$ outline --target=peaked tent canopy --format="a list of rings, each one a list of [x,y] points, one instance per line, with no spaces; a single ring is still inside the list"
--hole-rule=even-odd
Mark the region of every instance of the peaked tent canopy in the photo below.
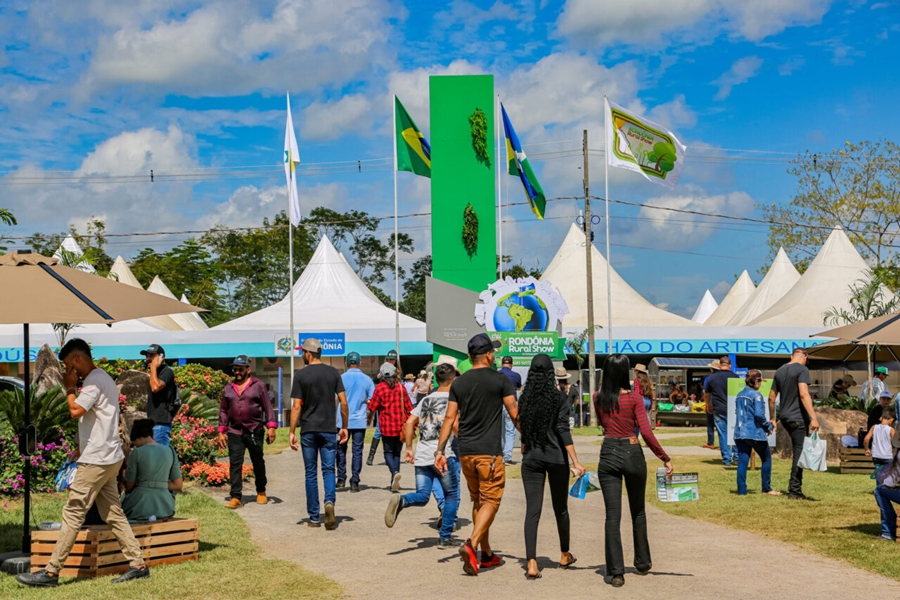
[[[196,313],[183,313],[179,314],[167,315],[181,330],[203,330],[208,328]],[[175,296],[157,275],[152,281],[146,290],[171,299],[178,300]],[[188,304],[183,298],[181,302]]]
[[[697,323],[702,324],[713,314],[718,307],[718,304],[708,289],[707,289],[692,317],[691,320]]]
[[[148,325],[153,329],[173,331],[180,331],[185,329],[170,315],[161,315],[142,319],[143,324],[130,321],[118,324],[121,331],[143,330],[141,325],[147,326]],[[139,282],[125,261],[121,256],[117,256],[110,271],[109,278],[138,289],[143,289]],[[178,300],[169,291],[168,298]],[[148,291],[156,292],[156,290],[148,289]]]
[[[395,311],[382,304],[360,279],[340,252],[323,236],[315,252],[301,275],[295,283],[293,291],[295,332],[346,332],[352,330],[367,330],[388,329],[393,332],[395,324]],[[212,328],[211,331],[221,330],[258,329],[286,332],[289,327],[289,295],[276,304]],[[424,337],[424,323],[400,313],[400,330],[416,329],[416,339]]]
[[[754,326],[776,326],[823,327],[823,315],[830,308],[849,309],[850,285],[860,279],[865,279],[869,266],[854,247],[845,233],[840,227],[836,227],[806,271],[799,280],[786,294],[767,310],[747,325]]]
[[[551,282],[560,292],[568,305],[571,312],[563,320],[563,327],[587,328],[587,305],[585,283],[586,261],[584,232],[573,223],[562,244],[540,279]],[[632,288],[615,270],[611,269],[612,326],[643,326],[648,327],[677,326],[696,326],[695,322],[668,312],[653,305]],[[595,323],[607,327],[607,293],[606,260],[592,244],[593,291]]]
[[[731,318],[726,324],[730,326],[744,326],[766,311],[785,295],[801,278],[799,273],[790,260],[783,248],[779,248],[776,257],[759,286],[747,301]]]
[[[742,307],[746,303],[756,290],[756,287],[746,270],[744,270],[716,310],[704,323],[704,325],[711,326],[721,326],[726,324]]]
[[[76,258],[81,258],[84,254],[82,249],[72,235],[68,235],[63,241],[52,257],[63,263],[63,251],[66,251]],[[87,273],[94,274],[96,269],[86,260],[80,262],[76,265],[71,267]]]

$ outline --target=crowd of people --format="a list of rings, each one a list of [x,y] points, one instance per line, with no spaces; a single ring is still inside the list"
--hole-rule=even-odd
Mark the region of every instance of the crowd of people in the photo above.
[[[309,337],[299,346],[305,366],[292,375],[289,441],[291,450],[303,452],[308,527],[336,529],[336,489],[350,484],[350,492],[359,492],[366,429],[375,419],[392,492],[384,516],[385,526],[393,527],[402,511],[427,505],[433,495],[440,511],[438,549],[458,548],[464,573],[474,576],[504,563],[491,546],[490,529],[502,502],[516,429],[521,433],[521,473],[526,505],[523,523],[527,579],[541,578],[535,548],[545,489],[548,484],[560,545],[559,568],[566,569],[577,561],[570,548],[570,522],[567,505],[570,476],[585,476],[570,432],[583,399],[566,372],[543,353],[533,357],[524,384],[507,356],[495,371],[497,342],[480,333],[468,341],[469,370],[461,374],[456,358],[439,356],[432,373],[420,372],[418,377],[401,377],[396,351],[389,354],[373,379],[360,370],[361,355],[349,352],[344,373],[322,361],[322,343]],[[179,457],[169,445],[172,418],[180,404],[174,376],[164,361],[164,350],[155,343],[143,351],[149,372],[147,418],[133,422],[129,444],[120,439],[118,391],[112,378],[94,365],[89,344],[73,338],[58,353],[65,367],[64,383],[70,415],[78,420],[78,467],[63,514],[59,538],[46,569],[16,577],[29,586],[54,587],[80,527],[94,518],[108,524],[131,566],[115,583],[150,576],[128,521],[173,517],[175,510],[174,494],[183,486]],[[644,501],[648,470],[640,438],[672,474],[672,463],[652,431],[656,391],[644,365],[635,365],[633,383],[628,356],[617,354],[606,357],[600,389],[594,396],[594,409],[603,432],[597,476],[604,500],[606,569],[611,586],[624,586],[625,563],[621,541],[622,487],[626,488],[634,540],[634,571],[643,576],[652,566]],[[734,447],[728,446],[728,381],[738,377],[726,355],[713,362],[703,385],[703,397],[725,466],[737,465],[737,494],[747,495],[747,468],[753,451],[761,457],[762,494],[781,495],[771,487],[772,458],[768,438],[780,426],[791,439],[792,459],[788,498],[803,501],[803,470],[799,463],[806,437],[820,428],[809,391],[810,381],[806,351],[799,347],[775,373],[768,399],[761,394],[762,372],[750,368],[734,405]],[[251,360],[239,355],[231,365],[233,380],[222,392],[217,444],[228,453],[231,471],[229,509],[243,506],[242,466],[247,453],[254,468],[257,504],[267,504],[264,444],[274,442],[277,426],[270,389],[251,374]],[[882,378],[875,378],[879,402],[871,411],[864,446],[877,471],[875,494],[885,539],[896,540],[896,512],[892,503],[900,503],[900,442],[891,395]],[[463,480],[472,503],[472,531],[464,541],[455,537]],[[401,460],[415,467],[415,492],[400,494]],[[832,391],[845,394],[848,376]],[[324,507],[320,506],[319,474],[324,488]]]

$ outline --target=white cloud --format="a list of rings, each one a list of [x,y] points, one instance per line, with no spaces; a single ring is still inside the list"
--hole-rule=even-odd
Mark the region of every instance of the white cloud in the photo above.
[[[710,291],[717,300],[717,302],[721,302],[733,286],[734,282],[730,282],[722,280],[710,289]]]
[[[356,94],[345,96],[336,101],[322,103],[316,102],[304,109],[303,124],[299,131],[300,136],[305,139],[325,141],[335,139],[346,133],[365,135],[370,131],[375,117],[371,101],[367,94]]]
[[[715,234],[715,223],[702,216],[653,208],[649,206],[670,208],[716,214],[725,214],[737,216],[748,215],[753,211],[754,201],[750,195],[741,191],[715,195],[708,195],[704,190],[688,185],[684,185],[681,192],[648,199],[638,213],[639,223],[629,235],[629,243],[665,249],[675,248],[686,249],[698,246]]]
[[[339,3],[314,0],[281,0],[273,7],[245,0],[234,2],[215,2],[186,13],[183,18],[165,17],[149,26],[133,23],[125,24],[111,35],[101,35],[92,54],[89,68],[81,83],[82,94],[120,84],[153,87],[165,92],[192,95],[238,95],[263,90],[313,90],[325,85],[349,80],[355,73],[387,63],[390,28],[387,19],[393,10],[386,0],[346,0]]]
[[[806,64],[806,60],[802,56],[797,56],[789,59],[778,67],[778,73],[782,76],[787,76],[800,69]]]
[[[287,207],[286,189],[284,185],[278,185],[262,188],[252,185],[245,185],[234,191],[226,201],[212,206],[210,210],[196,221],[197,226],[202,229],[210,228],[218,225],[247,227],[261,224],[264,216],[270,218]],[[315,207],[324,207],[336,209],[349,198],[349,191],[343,184],[331,183],[298,188],[302,210],[305,216]]]
[[[855,58],[865,56],[865,53],[856,49],[844,42],[843,35],[818,42],[813,42],[812,45],[826,48],[832,52],[832,57],[831,61],[834,65],[841,66],[848,66],[853,64]]]
[[[177,126],[171,125],[166,132],[150,128],[129,132],[124,132],[99,144],[84,160],[75,173],[76,177],[99,174],[129,175],[137,173],[146,173],[149,179],[149,172],[152,168],[157,172],[169,169],[182,169],[196,167],[196,162],[191,155],[193,140],[187,136]]]
[[[735,2],[731,0],[646,0],[639,2],[622,2],[618,0],[568,0],[557,24],[558,32],[580,47],[608,47],[616,44],[661,46],[671,41],[708,43],[723,31],[736,38],[759,41],[793,26],[805,26],[818,23],[830,7],[831,0],[756,0],[752,2]]]
[[[448,65],[435,65],[431,67],[420,68],[409,71],[393,72],[388,77],[388,89],[391,93],[396,94],[420,129],[428,131],[430,122],[429,115],[429,77],[441,75],[467,75],[480,74],[485,72],[483,68],[465,60],[455,60]]]
[[[672,101],[658,105],[651,109],[647,114],[649,118],[671,129],[676,129],[682,127],[691,128],[697,124],[697,114],[687,106],[684,94],[678,94]]]
[[[762,64],[763,60],[756,56],[748,56],[735,61],[732,65],[729,70],[724,73],[717,79],[710,83],[719,87],[719,89],[715,96],[715,100],[723,100],[728,98],[734,86],[741,84],[747,81],[755,75]]]

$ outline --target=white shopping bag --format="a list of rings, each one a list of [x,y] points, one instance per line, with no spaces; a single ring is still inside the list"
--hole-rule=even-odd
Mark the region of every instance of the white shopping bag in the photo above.
[[[798,462],[799,468],[815,471],[827,471],[827,465],[826,461],[827,451],[827,441],[819,438],[816,431],[809,437],[805,438],[802,453]]]

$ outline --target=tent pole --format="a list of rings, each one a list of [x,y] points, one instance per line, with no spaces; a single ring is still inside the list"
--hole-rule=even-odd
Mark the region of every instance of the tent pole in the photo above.
[[[585,213],[584,219],[585,227],[586,267],[586,284],[588,344],[589,393],[592,401],[596,388],[595,376],[596,368],[595,328],[593,296],[593,289],[591,223],[589,183],[588,131],[583,130],[583,178]]]
[[[24,426],[20,432],[20,436],[26,435],[27,427],[31,421],[31,408],[30,355],[29,323],[23,324],[24,348],[23,360],[24,364]],[[23,456],[24,462],[24,512],[23,533],[22,552],[30,555],[30,518],[31,500],[30,496],[31,470],[31,456]]]

